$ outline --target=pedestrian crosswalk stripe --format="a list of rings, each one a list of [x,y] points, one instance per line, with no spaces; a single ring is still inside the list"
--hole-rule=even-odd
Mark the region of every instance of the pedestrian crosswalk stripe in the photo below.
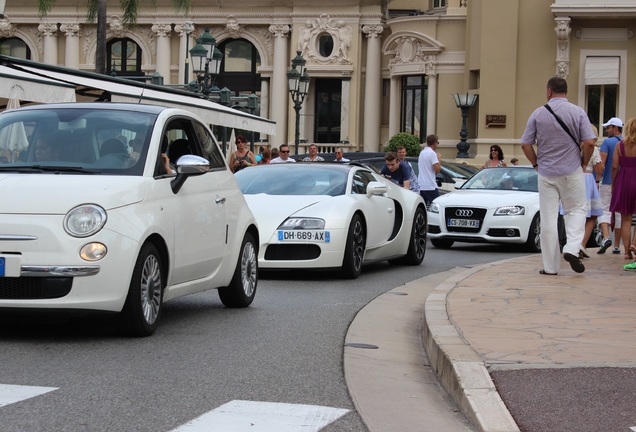
[[[40,395],[58,389],[51,387],[40,387],[17,385],[0,384],[0,407],[14,403]]]
[[[234,400],[223,405],[173,430],[172,432],[289,432],[316,432],[345,414],[350,410],[322,406],[265,402]]]

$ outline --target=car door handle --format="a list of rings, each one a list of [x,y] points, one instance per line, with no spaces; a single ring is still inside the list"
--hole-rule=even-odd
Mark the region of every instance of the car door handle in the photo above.
[[[215,199],[215,203],[218,204],[224,204],[226,200],[226,198],[225,197],[221,197],[217,195]]]

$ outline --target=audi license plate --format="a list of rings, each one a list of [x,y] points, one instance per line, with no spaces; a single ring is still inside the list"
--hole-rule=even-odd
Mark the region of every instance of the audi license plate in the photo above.
[[[447,225],[449,227],[458,227],[475,228],[479,228],[479,220],[467,219],[449,219]]]
[[[330,243],[330,231],[300,230],[279,230],[278,233],[278,240],[282,242],[291,241],[316,242],[323,243]]]

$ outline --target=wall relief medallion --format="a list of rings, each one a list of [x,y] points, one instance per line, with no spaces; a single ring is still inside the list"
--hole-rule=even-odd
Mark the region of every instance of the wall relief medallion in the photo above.
[[[348,56],[353,32],[351,26],[349,26],[342,20],[336,20],[323,13],[319,19],[311,20],[307,20],[306,25],[300,29],[298,45],[298,51],[301,51],[302,55],[313,63],[324,64],[352,64],[351,60]]]

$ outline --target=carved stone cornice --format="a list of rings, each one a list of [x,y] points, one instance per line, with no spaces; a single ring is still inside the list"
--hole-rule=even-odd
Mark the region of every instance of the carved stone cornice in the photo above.
[[[555,30],[557,37],[556,70],[556,75],[565,79],[569,74],[570,47],[571,21],[569,17],[555,17],[556,25]]]
[[[233,16],[229,16],[226,21],[225,28],[227,32],[231,38],[236,39],[241,38],[244,30],[237,20]]]
[[[110,32],[115,36],[119,38],[125,37],[126,33],[126,27],[123,23],[119,15],[111,15],[108,20],[108,27]]]

